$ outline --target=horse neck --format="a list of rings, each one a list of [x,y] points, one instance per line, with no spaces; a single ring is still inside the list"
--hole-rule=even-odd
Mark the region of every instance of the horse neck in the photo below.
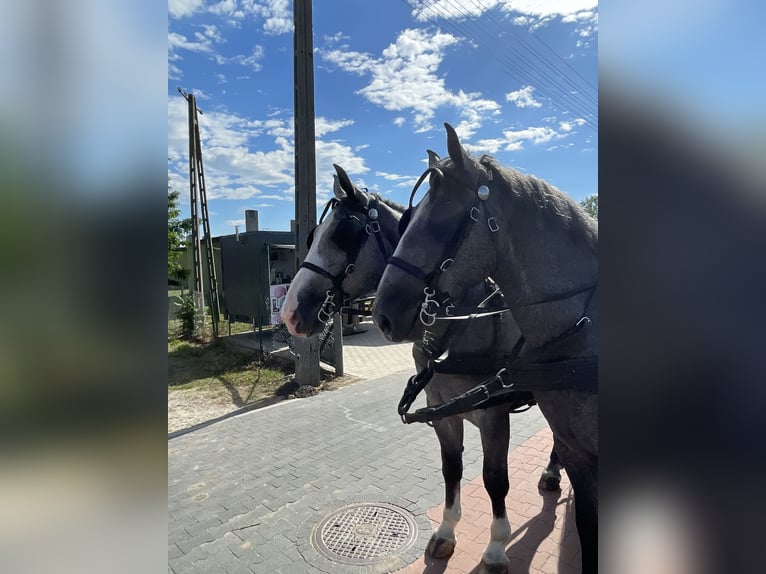
[[[561,299],[538,304],[596,283],[598,270],[596,252],[584,240],[576,238],[565,221],[544,213],[540,208],[525,202],[525,198],[504,194],[499,216],[501,229],[496,238],[497,268],[493,276],[505,295],[514,317],[531,348],[550,340],[578,321],[584,312],[586,304],[590,301],[588,313],[592,321],[596,315],[596,300],[589,291]]]

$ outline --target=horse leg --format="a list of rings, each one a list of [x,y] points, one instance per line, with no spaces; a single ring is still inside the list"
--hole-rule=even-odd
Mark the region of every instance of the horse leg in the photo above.
[[[574,494],[574,508],[575,522],[581,547],[581,574],[592,574],[598,572],[598,461],[597,457],[583,453],[576,454],[562,448],[559,453],[564,463],[564,467],[570,480]]]
[[[554,443],[550,455],[549,463],[542,473],[538,483],[538,489],[544,491],[555,491],[560,489],[561,472],[562,466],[556,448],[556,440],[554,436]]]
[[[463,420],[457,417],[450,417],[434,423],[434,428],[440,443],[442,463],[442,471],[445,482],[445,502],[442,522],[433,534],[426,548],[426,556],[438,559],[448,558],[453,554],[456,542],[455,528],[461,517],[460,492],[460,483],[463,471],[462,455],[463,447]]]
[[[483,554],[481,564],[477,572],[481,574],[505,574],[509,567],[509,561],[506,555],[506,547],[511,539],[511,528],[506,513],[506,497],[509,490],[508,467],[508,456],[510,429],[510,421],[507,413],[488,413],[481,421],[480,430],[483,452],[483,481],[491,501],[493,517],[490,532],[490,541]]]

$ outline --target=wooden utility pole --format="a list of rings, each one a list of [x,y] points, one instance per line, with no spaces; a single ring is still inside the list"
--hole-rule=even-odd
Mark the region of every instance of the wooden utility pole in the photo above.
[[[294,18],[294,70],[295,162],[296,270],[309,252],[306,244],[309,231],[316,225],[316,182],[313,44],[312,0],[294,0],[293,6]],[[320,380],[319,357],[319,336],[313,336],[308,338],[296,337],[295,342],[296,360],[295,364],[296,372],[295,380],[301,385],[319,385]]]

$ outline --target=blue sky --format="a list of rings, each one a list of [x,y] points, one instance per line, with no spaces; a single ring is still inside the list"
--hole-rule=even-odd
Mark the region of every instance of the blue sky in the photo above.
[[[355,0],[316,0],[313,7],[317,173],[317,201],[319,209],[331,195],[333,162],[343,166],[356,183],[405,204],[414,182],[425,167],[426,148],[446,156],[445,121],[455,126],[462,141],[473,154],[491,153],[503,164],[544,179],[579,200],[597,191],[597,55],[598,9],[596,0],[390,0],[384,3]],[[188,216],[188,134],[186,101],[177,93],[177,86],[197,94],[205,171],[213,236],[233,233],[235,223],[244,227],[244,210],[258,209],[261,229],[287,230],[294,215],[293,64],[292,2],[285,0],[170,0],[168,26],[168,152],[171,183],[181,192],[183,216]]]

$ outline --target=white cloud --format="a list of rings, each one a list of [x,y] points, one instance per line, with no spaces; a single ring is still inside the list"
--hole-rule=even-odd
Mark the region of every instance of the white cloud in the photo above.
[[[289,0],[271,0],[263,4],[263,9],[264,23],[263,28],[266,33],[276,35],[292,33],[293,29],[293,19],[292,6]]]
[[[412,176],[408,175],[402,175],[396,174],[380,171],[376,171],[375,174],[378,177],[380,177],[389,181],[401,181],[405,180],[409,181],[412,180]]]
[[[581,118],[569,121],[560,121],[557,128],[545,126],[536,126],[518,130],[504,130],[502,138],[485,139],[477,141],[475,145],[465,145],[469,150],[481,153],[495,153],[499,150],[510,151],[518,151],[523,149],[526,143],[537,145],[560,141],[576,133],[575,128],[583,125],[587,122]],[[545,149],[549,151],[566,145],[558,143]]]
[[[347,126],[353,125],[354,121],[349,119],[332,121],[322,117],[315,119],[315,133],[316,137],[321,137],[329,133],[335,132]]]
[[[598,0],[485,0],[481,3],[473,2],[457,2],[453,0],[416,0],[409,3],[413,6],[412,15],[417,21],[448,20],[461,20],[478,18],[486,12],[498,8],[502,11],[513,15],[512,22],[518,26],[525,26],[535,29],[554,19],[559,19],[563,22],[579,25],[589,23],[576,31],[581,35],[589,35],[596,31]]]
[[[475,128],[480,126],[484,118],[500,113],[500,107],[496,102],[482,98],[479,93],[452,92],[446,88],[444,78],[436,75],[448,47],[457,44],[460,40],[454,36],[440,31],[405,29],[399,35],[396,41],[383,50],[379,58],[370,54],[338,49],[318,51],[323,59],[345,71],[369,77],[369,83],[357,92],[370,102],[390,111],[409,111],[412,115],[415,133],[427,132],[433,129],[430,122],[438,108],[449,106],[457,109],[459,114]],[[392,122],[400,127],[404,121],[400,115]]]
[[[255,120],[213,109],[207,110],[200,117],[200,128],[208,198],[246,199],[256,197],[261,200],[268,199],[291,200],[294,194],[294,158],[293,117],[275,117],[262,120]],[[318,116],[317,121],[316,157],[317,167],[317,197],[325,200],[332,194],[333,172],[332,163],[338,163],[350,173],[360,174],[369,171],[361,157],[347,145],[341,142],[321,139],[324,135],[335,132],[351,124],[352,120],[333,120]],[[171,177],[175,185],[183,186],[188,176],[188,133],[187,104],[181,96],[168,99],[168,156],[171,160]]]
[[[438,0],[434,1],[424,0],[417,0],[410,3],[413,8],[412,15],[419,21],[426,21],[439,18],[452,19],[462,19],[468,17],[476,17],[480,16],[485,12],[495,7],[499,2],[499,0],[485,0],[481,3],[467,2],[454,2],[454,0]]]
[[[249,67],[254,71],[259,71],[263,68],[260,63],[264,56],[264,50],[262,46],[256,45],[250,55],[237,55],[230,57],[226,57],[219,54],[214,55],[217,64],[221,65],[230,64],[235,64]]]
[[[404,117],[400,116],[398,116],[393,120],[393,124],[397,126],[398,127],[400,127],[404,125],[406,121]]]
[[[224,0],[206,5],[204,0],[169,0],[168,11],[171,18],[180,19],[203,11],[221,18],[230,26],[241,27],[241,22],[249,18],[261,20],[263,32],[271,35],[277,35],[291,33],[293,29],[293,20],[292,5],[289,0]]]
[[[201,9],[204,4],[204,0],[168,0],[168,11],[170,16],[174,18],[180,18],[190,16]]]
[[[168,35],[168,46],[169,52],[173,52],[178,48],[194,52],[203,53],[212,53],[212,40],[206,37],[198,38],[198,41],[191,41],[184,35],[174,32],[170,32]]]
[[[506,101],[512,102],[519,108],[525,108],[529,107],[538,108],[542,107],[541,103],[534,99],[533,95],[534,89],[532,86],[527,85],[519,90],[507,93],[506,96]]]

